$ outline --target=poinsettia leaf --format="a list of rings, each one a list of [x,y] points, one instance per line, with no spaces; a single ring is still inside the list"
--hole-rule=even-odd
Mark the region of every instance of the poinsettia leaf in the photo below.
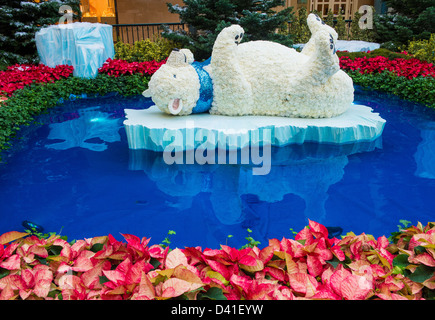
[[[215,271],[219,273],[227,280],[229,280],[231,276],[231,274],[227,267],[221,263],[210,259],[205,259],[207,258],[203,257],[204,259],[211,268]]]
[[[168,253],[166,257],[165,264],[166,268],[167,268],[171,269],[176,267],[179,265],[188,265],[187,257],[185,255],[180,249],[176,248]]]
[[[21,259],[19,255],[18,254],[14,254],[16,255],[13,255],[8,258],[0,263],[0,267],[9,270],[16,270],[20,269],[20,263]]]
[[[309,221],[309,226],[311,231],[316,238],[322,238],[320,237],[328,238],[328,231],[326,227],[314,221],[308,219]]]
[[[2,244],[3,245],[13,241],[17,240],[26,236],[30,234],[29,233],[13,231],[12,231],[5,233],[0,236],[0,244]]]
[[[91,269],[83,273],[80,277],[86,287],[90,289],[93,289],[99,286],[99,284],[103,284],[108,281],[110,280],[106,277],[102,275],[102,271],[106,264],[104,261],[99,263]],[[101,283],[101,281],[105,282]]]
[[[420,254],[415,257],[414,256],[413,262],[416,261],[430,267],[435,267],[435,259],[432,258],[432,256],[425,252],[425,253]]]
[[[109,280],[110,281],[116,284],[120,284],[124,282],[125,278],[125,274],[117,270],[102,270],[103,273]]]
[[[188,282],[184,280],[176,278],[171,278],[164,282],[162,286],[162,297],[168,298],[169,297],[177,297],[187,292],[198,289],[202,286],[201,284],[193,283]]]
[[[373,285],[365,277],[354,275],[350,275],[344,278],[340,286],[341,296],[348,300],[364,300],[367,296],[369,292],[373,289]]]
[[[196,274],[190,270],[185,267],[186,266],[178,265],[174,270],[173,277],[175,277],[184,280],[188,282],[195,283],[202,285],[204,285],[203,284],[200,277]]]
[[[260,251],[259,258],[262,260],[263,264],[267,264],[267,262],[268,262],[273,258],[275,249],[274,246],[270,245],[264,248]]]
[[[244,255],[239,261],[240,264],[248,266],[256,266],[257,264],[257,259],[249,255]]]
[[[43,298],[47,296],[50,290],[51,284],[53,279],[53,275],[51,271],[47,268],[43,268],[45,269],[38,270],[35,274],[34,278],[35,284],[33,291],[38,297],[42,297]]]
[[[307,258],[307,264],[308,270],[311,275],[315,277],[321,274],[323,270],[323,266],[321,262],[317,256],[313,255],[308,255]]]
[[[222,284],[227,285],[229,284],[229,281],[224,278],[220,273],[215,271],[210,270],[206,272],[206,277],[208,277],[214,279],[215,279],[221,282]]]
[[[249,291],[252,287],[253,280],[252,280],[249,278],[244,276],[240,276],[236,274],[233,274],[230,279],[230,283],[235,287],[239,288],[242,291],[246,293],[250,292]]]

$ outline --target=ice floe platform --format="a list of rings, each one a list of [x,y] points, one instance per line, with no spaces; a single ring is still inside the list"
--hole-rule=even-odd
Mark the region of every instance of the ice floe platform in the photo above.
[[[143,110],[125,109],[126,118],[124,124],[130,149],[136,150],[143,149],[161,152],[168,146],[174,147],[178,151],[194,149],[200,147],[208,148],[225,146],[228,150],[243,148],[248,146],[270,144],[274,146],[282,146],[295,143],[314,142],[322,143],[343,144],[375,140],[381,136],[385,125],[386,121],[382,118],[369,107],[361,105],[351,105],[347,111],[340,116],[324,119],[314,119],[262,116],[250,116],[236,117],[213,115],[208,113],[194,114],[187,116],[174,116],[165,114],[155,106]]]

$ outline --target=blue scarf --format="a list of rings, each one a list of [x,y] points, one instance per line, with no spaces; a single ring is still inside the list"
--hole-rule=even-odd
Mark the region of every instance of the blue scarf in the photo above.
[[[203,68],[210,64],[210,58],[203,62],[193,62],[192,65],[197,73],[199,78],[200,84],[200,93],[198,101],[196,105],[192,110],[192,113],[200,113],[207,112],[211,107],[213,99],[213,87],[212,80],[210,76]]]

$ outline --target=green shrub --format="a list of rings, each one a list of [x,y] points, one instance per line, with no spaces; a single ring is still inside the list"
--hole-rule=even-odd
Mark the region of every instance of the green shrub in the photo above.
[[[407,50],[410,54],[414,55],[417,58],[421,60],[433,63],[435,63],[435,34],[431,34],[430,39],[428,40],[420,40],[410,41],[408,45]]]
[[[290,35],[291,33],[294,38],[294,42],[297,43],[306,43],[310,39],[311,33],[308,27],[307,21],[307,15],[308,15],[307,11],[305,7],[301,7],[298,11],[298,14],[292,22],[290,26],[290,31],[289,29]]]
[[[140,62],[156,60],[154,61],[160,61],[168,57],[171,51],[175,48],[181,46],[173,41],[163,38],[159,38],[154,41],[148,39],[137,41],[132,45],[127,43],[119,42],[115,43],[115,59],[120,59],[125,60],[128,62]]]
[[[413,56],[407,55],[395,52],[390,51],[390,50],[384,48],[380,48],[369,52],[342,52],[338,51],[337,53],[338,57],[347,56],[352,59],[365,57],[369,58],[373,57],[380,56],[386,57],[390,59],[394,59],[398,58],[407,59],[416,58]]]
[[[33,1],[31,0],[9,0],[7,1],[1,1],[0,12],[0,68],[5,65],[21,64],[26,63],[36,63],[39,59],[36,46],[35,37],[35,33],[42,28],[57,23],[62,16],[59,12],[61,5],[69,5],[73,11],[73,19],[76,20],[81,17],[80,4],[80,0]]]
[[[335,29],[338,34],[338,39],[344,40],[348,40],[348,35],[346,26],[346,22],[341,9],[337,17],[337,22],[335,26]]]
[[[418,77],[411,79],[397,76],[391,72],[385,71],[381,73],[363,74],[356,70],[357,71],[348,71],[347,74],[353,79],[354,83],[363,87],[370,89],[382,91],[396,95],[404,99],[420,103],[432,108],[435,108],[435,79],[431,77]]]
[[[390,9],[388,14],[376,14],[374,21],[375,27],[377,31],[377,37],[376,41],[380,43],[389,42],[393,41],[396,46],[400,46],[407,45],[410,40],[417,39],[429,39],[431,33],[435,33],[435,2],[432,0],[384,0],[385,4]]]

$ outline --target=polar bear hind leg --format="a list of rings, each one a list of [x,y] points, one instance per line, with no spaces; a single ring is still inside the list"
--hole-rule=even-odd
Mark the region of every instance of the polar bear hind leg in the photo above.
[[[237,52],[238,46],[243,37],[244,33],[243,28],[238,25],[233,25],[223,29],[218,36],[214,45],[211,60],[212,75],[214,90],[212,106],[210,110],[210,114],[217,114],[233,116],[251,114],[253,103],[252,100],[252,88],[241,69],[237,59]]]

